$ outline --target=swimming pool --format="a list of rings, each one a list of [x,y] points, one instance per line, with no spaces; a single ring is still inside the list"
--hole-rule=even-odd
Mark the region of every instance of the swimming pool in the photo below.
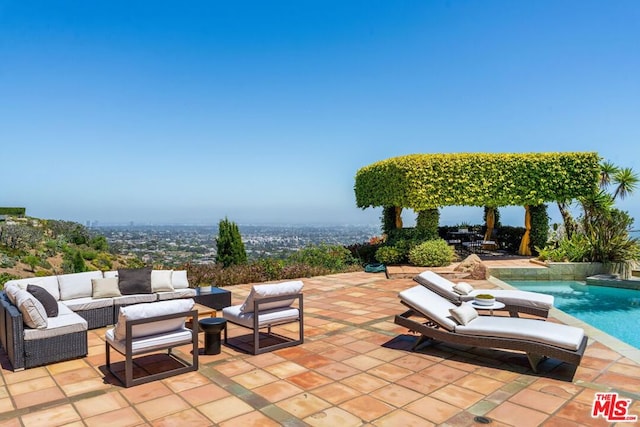
[[[554,306],[568,314],[593,326],[635,347],[640,349],[640,334],[638,334],[637,327],[640,323],[640,290],[634,290],[587,285],[583,282],[571,281],[504,281],[518,289],[549,294],[554,296]]]

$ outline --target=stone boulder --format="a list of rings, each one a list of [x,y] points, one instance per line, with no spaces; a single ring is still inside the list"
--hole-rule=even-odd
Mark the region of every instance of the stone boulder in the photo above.
[[[489,278],[489,272],[487,267],[482,261],[476,254],[471,254],[465,259],[456,267],[455,266],[454,271],[468,274],[467,279],[480,280],[485,280]]]

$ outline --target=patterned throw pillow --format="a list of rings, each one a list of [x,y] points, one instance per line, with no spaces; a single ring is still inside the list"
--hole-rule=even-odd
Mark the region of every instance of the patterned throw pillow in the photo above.
[[[46,310],[43,305],[32,295],[28,291],[21,289],[16,294],[16,305],[20,311],[23,317],[23,321],[29,328],[46,329],[48,325]]]

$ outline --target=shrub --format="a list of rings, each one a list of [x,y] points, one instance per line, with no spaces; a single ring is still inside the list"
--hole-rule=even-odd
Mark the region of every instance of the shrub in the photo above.
[[[98,253],[94,250],[88,249],[90,250],[81,250],[81,255],[83,259],[90,261],[94,260],[97,257]]]
[[[378,249],[375,254],[376,260],[381,263],[387,265],[397,264],[403,261],[405,256],[403,252],[399,249],[394,246],[383,246]]]
[[[4,272],[1,272],[0,275],[0,289],[3,289],[5,283],[10,280],[19,279],[19,277],[15,275]]]
[[[589,242],[583,234],[575,233],[568,240],[567,238],[560,240],[557,247],[548,246],[542,249],[536,248],[539,253],[538,258],[544,261],[561,262],[582,262],[587,260],[590,250]]]
[[[16,263],[16,259],[5,254],[0,254],[0,268],[11,268],[15,267]]]
[[[356,260],[351,254],[347,248],[337,245],[319,244],[321,245],[310,245],[290,255],[286,262],[290,264],[306,264],[313,267],[321,267],[331,272],[336,272],[343,271],[347,266],[357,264]]]
[[[285,261],[284,260],[269,258],[263,258],[256,261],[257,265],[261,267],[265,280],[276,280],[280,278],[284,269],[285,265]]]
[[[368,243],[354,244],[346,247],[351,253],[352,257],[358,259],[361,265],[365,265],[371,263],[376,262],[375,255],[376,251],[381,247],[382,243],[376,243],[374,244],[366,242]]]
[[[245,264],[247,261],[247,257],[244,245],[237,224],[226,219],[219,221],[218,237],[216,238],[217,246],[216,262],[221,264],[225,267],[236,265]]]
[[[90,241],[90,246],[97,251],[108,251],[109,249],[108,243],[105,236],[101,235],[100,235],[93,237]]]
[[[113,264],[111,255],[105,252],[101,252],[93,259],[92,264],[98,269],[104,271],[112,269]]]
[[[409,253],[409,260],[411,264],[418,266],[433,267],[449,265],[455,258],[455,250],[447,244],[447,242],[441,239],[434,239],[422,243],[411,249]]]

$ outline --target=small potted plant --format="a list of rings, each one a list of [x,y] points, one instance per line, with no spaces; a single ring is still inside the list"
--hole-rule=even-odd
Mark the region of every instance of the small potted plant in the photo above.
[[[486,306],[490,306],[494,304],[495,303],[495,299],[493,295],[489,294],[479,294],[474,297],[474,302],[478,305]]]

